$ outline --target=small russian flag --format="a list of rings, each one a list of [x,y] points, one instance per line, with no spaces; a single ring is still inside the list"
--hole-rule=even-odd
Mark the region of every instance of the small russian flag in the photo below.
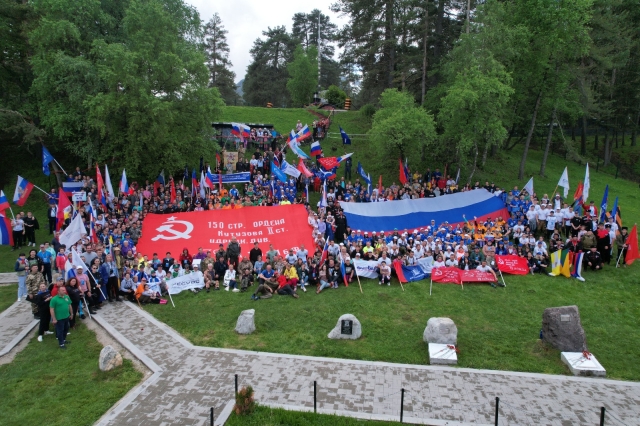
[[[7,198],[2,190],[0,190],[0,212],[2,212],[5,210],[10,208],[10,205]]]
[[[27,200],[30,194],[33,189],[34,185],[25,179],[18,175],[18,179],[15,190],[13,200],[14,203],[20,206],[23,206]]]
[[[298,132],[297,137],[298,141],[301,141],[311,137],[311,133],[308,127],[309,126],[305,124],[305,126]]]
[[[322,155],[322,149],[319,142],[316,141],[311,144],[311,149],[310,154],[313,156],[317,156]]]

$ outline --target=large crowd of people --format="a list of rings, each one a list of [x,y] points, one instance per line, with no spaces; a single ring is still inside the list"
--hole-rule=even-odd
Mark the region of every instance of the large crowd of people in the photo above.
[[[420,261],[432,267],[453,267],[491,272],[497,270],[494,256],[511,254],[526,257],[531,273],[549,272],[551,252],[566,249],[575,252],[585,252],[584,268],[596,271],[608,267],[625,253],[628,231],[612,217],[600,224],[597,208],[591,203],[575,207],[557,194],[539,196],[516,188],[508,190],[487,182],[459,187],[456,181],[438,169],[412,174],[404,185],[393,184],[388,187],[369,190],[359,177],[351,180],[351,161],[339,174],[343,175],[327,181],[327,206],[311,206],[306,198],[307,190],[319,190],[318,176],[281,182],[270,176],[269,167],[274,158],[282,163],[287,149],[267,147],[267,151],[256,149],[249,162],[241,160],[236,168],[250,172],[251,182],[241,185],[228,185],[203,192],[190,186],[190,179],[174,180],[175,197],[172,201],[170,186],[150,181],[141,184],[133,183],[130,192],[113,198],[103,206],[98,198],[96,180],[78,168],[68,179],[82,182],[88,199],[73,214],[81,216],[89,232],[89,206],[95,210],[94,242],[88,236],[70,248],[61,245],[56,230],[57,194],[54,188],[46,199],[49,205],[47,222],[52,239],[36,246],[35,230],[40,225],[31,212],[20,212],[12,222],[16,251],[25,246],[30,250],[20,253],[15,265],[19,278],[18,300],[30,299],[34,316],[40,319],[39,340],[49,332],[49,322],[69,324],[55,327],[60,347],[65,347],[66,327],[73,328],[76,317],[95,313],[106,303],[125,299],[137,303],[165,303],[166,282],[172,278],[194,273],[203,275],[206,293],[222,289],[237,293],[249,292],[253,300],[267,299],[276,294],[297,298],[310,287],[318,293],[348,285],[356,280],[354,261],[363,260],[376,261],[380,285],[391,285],[394,261],[410,266]],[[142,231],[141,224],[147,214],[245,208],[252,206],[271,206],[279,204],[304,204],[309,212],[308,223],[315,242],[315,247],[301,247],[282,253],[272,248],[264,254],[256,244],[252,247],[241,247],[235,239],[215,250],[188,246],[176,257],[171,253],[140,253],[136,247]],[[481,221],[471,218],[454,225],[459,219],[439,224],[434,221],[419,229],[363,230],[351,229],[339,202],[391,202],[398,200],[445,196],[451,193],[486,189],[502,199],[511,217],[496,217]],[[89,270],[79,267],[70,272],[73,248]],[[62,306],[68,301],[69,316],[65,319]],[[215,164],[214,171],[224,170],[224,164]],[[317,165],[310,162],[309,169],[316,170]]]

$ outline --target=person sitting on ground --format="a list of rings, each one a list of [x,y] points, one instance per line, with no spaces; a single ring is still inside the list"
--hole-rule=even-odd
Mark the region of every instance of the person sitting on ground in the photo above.
[[[354,266],[351,262],[351,258],[347,258],[344,262],[344,269],[345,277],[348,285],[354,281],[355,274],[355,270]]]
[[[288,283],[290,282],[285,275],[276,274],[277,279],[278,283],[277,293],[280,295],[290,295],[295,298],[299,297],[292,286]],[[289,265],[285,271],[289,271],[292,267],[295,274],[295,265]],[[296,284],[298,279],[295,279]]]
[[[273,270],[271,265],[267,263],[264,270],[259,273],[258,279],[259,285],[256,291],[252,296],[252,300],[265,299],[272,297],[273,293],[278,287],[278,283],[275,275],[275,271]]]
[[[595,271],[597,270],[601,270],[603,266],[603,260],[601,254],[597,250],[597,245],[591,245],[589,251],[585,255],[586,264],[590,269]]]
[[[129,272],[127,272],[124,278],[121,282],[121,285],[119,290],[119,294],[128,300],[133,302],[135,291],[135,285],[133,281]]]
[[[487,263],[486,259],[481,262],[481,265],[477,266],[476,270],[487,273],[491,273],[493,276],[495,281],[494,282],[499,284],[500,286],[504,286],[504,285],[498,282],[497,276],[495,272]],[[491,283],[491,287],[495,287],[495,283]]]
[[[385,261],[381,261],[379,267],[379,277],[380,275],[379,285],[383,285],[385,283],[389,286],[390,286],[391,274],[391,267]]]
[[[223,256],[219,256],[213,266],[214,274],[215,290],[219,290],[219,285],[224,279],[225,274],[228,268],[228,266]]]
[[[207,268],[204,273],[204,279],[206,291],[208,294],[210,291],[211,286],[213,285],[215,289],[217,289],[218,283],[215,278],[215,272],[213,268],[213,264],[209,263],[208,262],[207,267]]]
[[[328,267],[327,263],[324,263],[319,266],[318,275],[318,282],[317,287],[316,294],[319,294],[322,290],[331,286],[329,279],[329,274]]]
[[[228,291],[232,288],[232,292],[237,292],[241,291],[237,287],[236,276],[236,272],[234,268],[234,264],[230,263],[228,268],[225,273],[224,278],[224,282],[225,290]]]
[[[294,289],[298,287],[299,278],[296,267],[296,266],[295,262],[294,264],[290,264],[286,266],[283,276],[285,277],[286,282],[290,287]],[[297,260],[296,258],[296,262],[297,264]]]
[[[150,289],[149,284],[145,283],[144,286],[143,290],[140,295],[139,300],[140,303],[143,304],[149,303],[158,304],[160,303],[160,294]]]

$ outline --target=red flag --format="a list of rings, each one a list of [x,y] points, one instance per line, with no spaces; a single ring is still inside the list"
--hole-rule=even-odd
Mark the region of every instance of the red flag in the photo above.
[[[584,186],[582,181],[580,181],[577,187],[573,197],[574,201],[577,200],[582,197],[583,193],[583,190]]]
[[[102,175],[100,171],[99,166],[100,165],[96,164],[96,170],[97,192],[97,199],[104,207],[105,206],[103,189],[104,183]]]
[[[326,170],[328,171],[334,168],[339,166],[340,163],[338,161],[336,157],[323,157],[325,158],[320,158],[317,160],[320,165]]]
[[[403,184],[407,183],[408,179],[405,173],[405,169],[401,159],[399,159],[399,179],[402,185]]]
[[[402,262],[397,259],[395,259],[392,263],[397,276],[400,283],[407,283],[408,281],[404,275],[404,273],[402,269]]]
[[[72,206],[69,199],[62,189],[60,187],[59,194],[59,198],[57,216],[57,221],[56,230],[60,230],[65,221],[65,213],[71,214],[72,210]]]
[[[526,259],[522,257],[514,255],[496,255],[496,261],[498,268],[501,272],[512,274],[521,275],[525,275],[529,273],[529,268],[528,263]]]
[[[431,279],[433,282],[446,283],[463,284],[460,276],[460,269],[453,267],[438,267],[438,268],[432,268]]]
[[[171,183],[171,189],[170,198],[170,202],[173,203],[176,201],[176,192],[174,180],[172,178]]]
[[[640,258],[638,247],[637,225],[634,225],[628,238],[626,243],[627,245],[627,251],[625,257],[625,263],[630,266],[636,259]]]
[[[299,161],[297,168],[305,177],[309,177],[313,176],[313,173],[306,167],[302,158],[300,158]]]

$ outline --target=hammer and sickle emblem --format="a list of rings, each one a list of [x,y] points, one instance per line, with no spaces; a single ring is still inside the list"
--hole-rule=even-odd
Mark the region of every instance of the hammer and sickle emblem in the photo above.
[[[168,222],[166,222],[161,226],[156,229],[160,234],[152,238],[152,241],[157,241],[161,239],[167,240],[184,239],[189,239],[191,238],[190,234],[194,228],[193,224],[187,221],[175,220],[175,217],[171,216],[173,217],[168,218]],[[185,226],[184,232],[181,232],[173,228],[174,224],[180,224]],[[171,235],[164,235],[165,232]]]

